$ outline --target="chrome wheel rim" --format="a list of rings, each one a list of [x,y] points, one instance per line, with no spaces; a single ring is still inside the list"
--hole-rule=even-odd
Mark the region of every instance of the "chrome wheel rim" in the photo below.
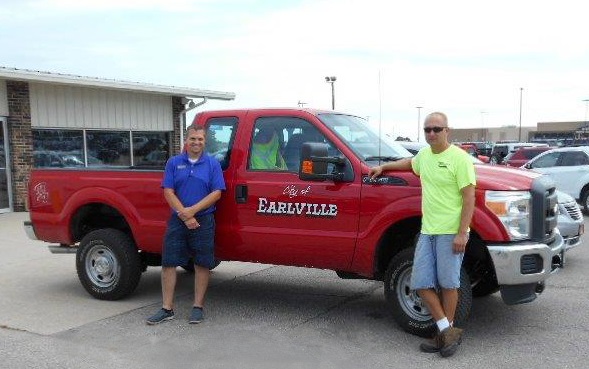
[[[410,289],[411,269],[408,268],[400,273],[395,292],[398,300],[404,312],[414,320],[423,321],[427,321],[431,319],[431,314],[416,291]]]
[[[101,288],[106,288],[112,286],[119,280],[120,272],[120,265],[115,255],[110,249],[103,246],[94,246],[88,253],[85,261],[86,273],[93,284]]]

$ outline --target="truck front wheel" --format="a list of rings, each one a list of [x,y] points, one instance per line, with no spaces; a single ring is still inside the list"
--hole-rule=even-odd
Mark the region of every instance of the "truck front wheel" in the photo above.
[[[410,283],[413,260],[414,248],[412,247],[400,251],[390,262],[385,276],[384,285],[385,298],[395,321],[407,332],[423,337],[432,337],[436,330],[436,326],[429,311],[417,293],[417,292],[410,289]],[[459,327],[464,326],[470,312],[472,303],[472,293],[469,278],[465,270],[461,269],[461,285],[459,289],[459,300],[456,312],[454,325]]]
[[[89,233],[81,240],[76,257],[76,269],[80,281],[89,294],[98,299],[105,300],[115,300],[123,298],[133,292],[139,283],[142,268],[140,257],[133,241],[127,234],[115,229],[99,229]]]

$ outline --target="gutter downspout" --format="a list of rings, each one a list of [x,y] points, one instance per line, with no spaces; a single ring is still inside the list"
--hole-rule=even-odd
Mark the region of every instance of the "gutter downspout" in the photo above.
[[[196,104],[192,99],[187,98],[183,98],[183,100],[186,99],[185,106],[188,105],[188,107],[183,110],[179,113],[180,127],[180,140],[181,152],[183,147],[184,139],[184,133],[187,127],[185,126],[186,114],[189,111],[204,104],[208,101],[208,97],[201,97],[204,99]]]

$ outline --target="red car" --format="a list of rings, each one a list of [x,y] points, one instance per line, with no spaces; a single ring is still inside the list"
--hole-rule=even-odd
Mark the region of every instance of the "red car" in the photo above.
[[[482,155],[480,154],[478,149],[476,145],[472,144],[466,144],[462,143],[464,144],[457,144],[457,147],[458,146],[464,150],[472,156],[479,159],[480,160],[485,163],[489,163],[490,159],[488,156]]]
[[[509,153],[504,159],[503,164],[514,167],[520,167],[539,154],[546,151],[552,149],[552,147],[546,147],[540,146],[538,147],[522,147],[514,151]]]

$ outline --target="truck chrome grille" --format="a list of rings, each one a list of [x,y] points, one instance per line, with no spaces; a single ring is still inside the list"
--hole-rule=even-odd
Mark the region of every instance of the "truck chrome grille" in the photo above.
[[[531,239],[534,241],[550,244],[555,240],[555,234],[554,230],[557,224],[558,207],[556,191],[554,181],[549,177],[544,175],[533,180],[531,191],[532,199],[531,213],[532,221]]]
[[[569,203],[563,204],[567,212],[573,220],[578,220],[582,219],[582,215],[581,211],[579,207],[576,203],[573,202]]]

